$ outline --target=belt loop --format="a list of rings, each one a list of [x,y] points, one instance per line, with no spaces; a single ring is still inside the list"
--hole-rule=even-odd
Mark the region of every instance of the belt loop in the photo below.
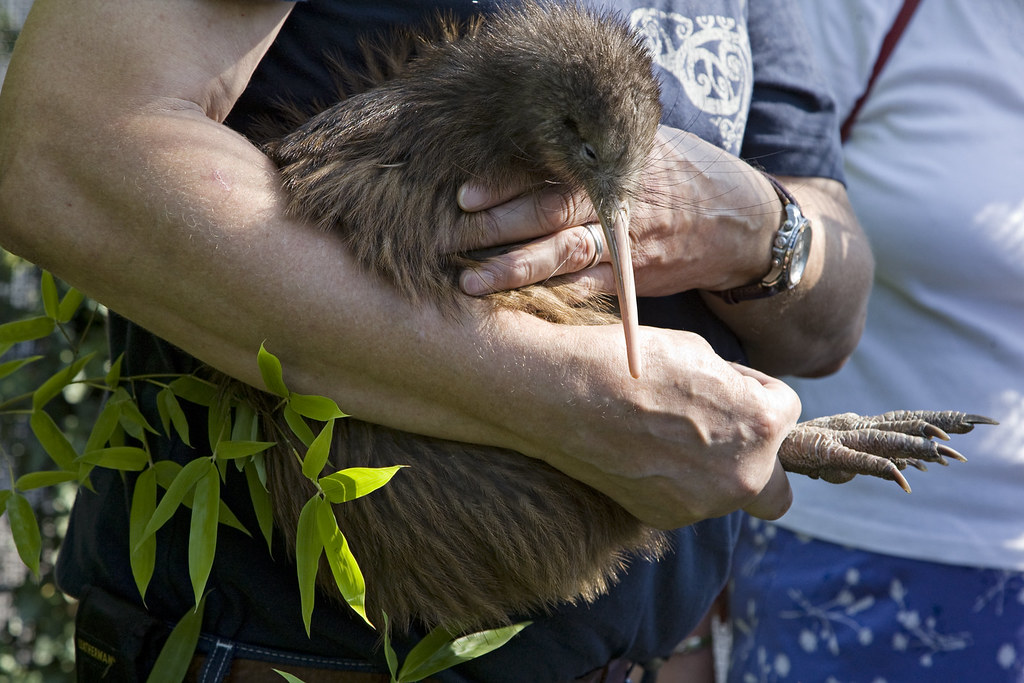
[[[235,644],[231,641],[226,641],[218,638],[211,651],[206,657],[202,668],[199,673],[196,683],[220,683],[225,680],[230,671],[235,652]]]

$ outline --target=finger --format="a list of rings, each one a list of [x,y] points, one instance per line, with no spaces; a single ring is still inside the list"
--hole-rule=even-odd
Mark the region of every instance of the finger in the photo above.
[[[504,188],[500,190],[492,190],[480,185],[466,183],[460,187],[457,196],[458,204],[463,211],[470,212],[476,212],[497,206],[524,194],[529,188]]]
[[[460,273],[460,286],[466,294],[477,296],[543,282],[554,276],[578,272],[588,268],[594,261],[597,254],[593,237],[587,228],[580,226],[551,234],[484,261]],[[595,280],[595,284],[611,278],[610,271]],[[607,252],[600,257],[602,261],[607,261]],[[614,289],[601,289],[593,291],[614,291]]]
[[[773,377],[753,368],[739,363],[729,362],[730,366],[741,375],[757,381],[765,391],[770,392],[768,403],[772,409],[781,413],[781,419],[790,421],[795,425],[802,411],[802,406],[799,397],[791,387],[780,379]]]
[[[768,482],[755,499],[743,509],[752,516],[767,520],[779,519],[791,506],[793,497],[787,476],[780,461],[776,458],[772,474]]]
[[[781,381],[758,370],[742,364],[730,361],[729,363],[736,371],[742,375],[756,379],[764,386],[780,384]]]
[[[582,225],[595,219],[593,210],[588,199],[571,195],[565,195],[554,189],[517,196],[486,209],[487,230],[478,243],[464,245],[469,250],[521,242],[538,238],[572,226]],[[473,191],[468,191],[467,201],[484,199],[482,195],[474,196]]]

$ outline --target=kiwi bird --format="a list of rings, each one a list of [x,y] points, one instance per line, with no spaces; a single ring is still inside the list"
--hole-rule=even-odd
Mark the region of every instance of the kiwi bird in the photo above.
[[[660,117],[659,88],[647,49],[619,16],[572,5],[525,3],[461,26],[441,20],[424,34],[407,33],[366,49],[368,67],[361,77],[347,77],[345,97],[263,148],[280,170],[291,213],[340,236],[368,272],[390,283],[408,299],[455,312],[465,299],[458,289],[457,274],[475,261],[468,248],[483,243],[487,225],[483,216],[461,212],[454,197],[467,180],[491,189],[559,187],[588,195],[599,217],[617,274],[619,308],[628,330],[636,324],[628,234],[629,206],[642,195],[641,172],[651,152]],[[378,623],[383,610],[398,629],[414,621],[460,630],[505,624],[511,615],[537,612],[564,602],[589,601],[607,591],[624,569],[631,553],[654,559],[666,552],[667,535],[638,521],[608,497],[540,462],[510,451],[445,441],[396,431],[350,418],[336,424],[331,467],[407,465],[389,485],[359,500],[335,506],[336,517],[366,575],[368,614]],[[800,425],[779,453],[788,469],[838,482],[863,472],[907,483],[900,472],[908,464],[962,457],[932,439],[967,430],[985,418],[954,413],[924,413]],[[607,324],[618,320],[606,302],[556,278],[544,284],[486,296],[494,307],[511,307],[563,324]],[[315,491],[285,448],[267,463],[277,525],[292,546],[300,508]],[[639,374],[635,335],[627,331],[631,373]],[[337,594],[329,572],[320,571],[324,591]]]
[[[528,8],[487,18],[486,24],[467,27],[463,39],[413,45],[417,58],[396,66],[392,54],[383,60],[394,76],[369,91],[356,94],[308,122],[299,133],[271,146],[271,157],[288,170],[283,174],[297,214],[330,229],[358,225],[358,230],[340,229],[360,259],[410,297],[453,306],[460,300],[451,280],[467,244],[480,244],[487,228],[483,218],[463,215],[449,200],[467,179],[491,189],[559,184],[568,192],[584,191],[594,205],[613,264],[631,371],[637,377],[641,369],[636,340],[637,317],[628,238],[629,205],[638,193],[641,172],[652,149],[661,114],[658,84],[652,74],[651,58],[637,36],[625,30],[618,20],[553,7]],[[451,25],[434,32],[454,39],[461,32]]]

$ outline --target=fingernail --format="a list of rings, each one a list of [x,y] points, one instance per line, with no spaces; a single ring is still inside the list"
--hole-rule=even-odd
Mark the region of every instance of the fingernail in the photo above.
[[[458,203],[463,210],[470,212],[480,210],[486,206],[489,196],[483,188],[467,183],[460,187],[457,198]]]
[[[480,270],[467,270],[463,271],[460,277],[460,287],[466,295],[477,296],[483,295],[493,291],[493,275],[488,271],[482,269]]]

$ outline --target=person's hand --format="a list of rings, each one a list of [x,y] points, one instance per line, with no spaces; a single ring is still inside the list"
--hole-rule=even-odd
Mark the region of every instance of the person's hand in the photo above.
[[[585,382],[593,399],[574,403],[568,411],[549,411],[542,418],[535,415],[517,450],[540,458],[603,492],[645,522],[663,528],[675,528],[742,508],[759,518],[774,519],[784,514],[792,499],[789,484],[776,455],[780,445],[795,425],[801,409],[798,397],[787,385],[762,373],[722,360],[700,336],[685,332],[644,327],[644,364],[649,370],[640,381],[628,377],[617,354],[622,353],[622,343],[616,327],[585,328],[590,341],[581,366],[565,370],[566,383]]]
[[[782,205],[768,181],[749,165],[689,133],[662,127],[644,178],[644,191],[632,210],[631,233],[637,292],[639,296],[661,296],[691,289],[721,290],[746,284],[767,272],[771,240],[782,219]],[[584,225],[597,220],[590,202],[582,195],[564,195],[557,186],[534,193],[522,194],[522,188],[510,188],[502,194],[490,193],[470,184],[461,189],[458,200],[465,211],[485,211],[493,226],[487,243],[476,247],[525,243],[487,261],[481,266],[465,271],[459,281],[466,294],[479,295],[543,281],[555,275],[569,275],[596,292],[614,293],[615,287],[607,249],[596,267],[588,268],[595,256],[594,238]]]
[[[781,517],[788,509],[792,502],[792,493],[781,461],[776,456],[768,483],[758,492],[754,499],[743,509],[749,514],[763,519],[772,520]],[[789,412],[794,408],[798,417],[801,410],[801,405],[794,391],[780,380],[738,363],[731,363],[732,367],[739,373],[760,383],[769,396],[769,400],[783,412],[779,416],[785,421],[793,414]],[[797,398],[794,406],[792,399]]]
[[[824,177],[779,176],[814,227],[810,252],[799,288],[776,296],[730,305],[711,293],[755,283],[769,272],[772,241],[786,216],[783,205],[767,176],[739,159],[688,133],[662,127],[631,211],[632,262],[637,296],[653,298],[697,289],[710,309],[739,339],[752,366],[774,375],[821,376],[836,371],[852,353],[863,329],[873,272],[872,252],[840,182]],[[477,296],[534,283],[559,275],[594,293],[616,293],[612,270],[608,262],[593,264],[598,236],[583,226],[595,220],[593,209],[583,196],[560,192],[556,185],[533,193],[514,187],[503,193],[489,193],[469,184],[461,188],[458,199],[464,210],[481,212],[491,226],[487,239],[469,249],[498,245],[513,245],[463,271],[459,280],[464,293]]]

